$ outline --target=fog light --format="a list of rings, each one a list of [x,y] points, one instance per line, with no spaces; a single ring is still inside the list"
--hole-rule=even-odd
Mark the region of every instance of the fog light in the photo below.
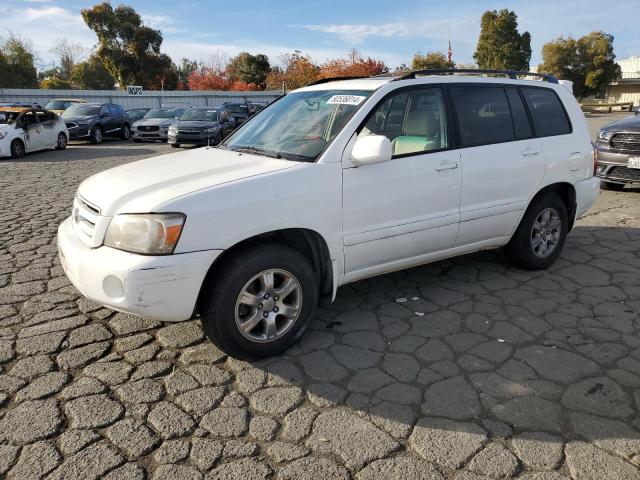
[[[121,280],[117,277],[113,275],[109,275],[103,279],[103,289],[106,295],[111,299],[115,301],[122,301],[125,295],[124,290],[124,286]]]

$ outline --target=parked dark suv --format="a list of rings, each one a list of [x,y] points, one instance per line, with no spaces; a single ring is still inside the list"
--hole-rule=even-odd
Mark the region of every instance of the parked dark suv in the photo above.
[[[121,138],[125,140],[130,138],[131,134],[130,125],[130,120],[127,114],[121,106],[116,104],[110,103],[101,104],[93,103],[85,103],[71,106],[61,115],[67,126],[71,140],[88,139],[93,143],[97,144],[102,142],[104,136],[113,136]]]
[[[241,125],[249,119],[252,114],[248,105],[244,103],[237,103],[225,102],[222,107],[229,111],[232,117],[236,120],[237,126]]]
[[[177,121],[170,126],[168,130],[168,142],[172,147],[177,148],[182,144],[211,145],[217,145],[225,136],[236,128],[236,124],[235,120],[225,108],[198,107],[186,110]]]
[[[627,117],[617,122],[607,125],[600,130],[596,142],[597,155],[598,161],[596,173],[602,180],[601,187],[607,190],[622,190],[626,184],[640,183],[640,109],[635,109],[635,116]]]

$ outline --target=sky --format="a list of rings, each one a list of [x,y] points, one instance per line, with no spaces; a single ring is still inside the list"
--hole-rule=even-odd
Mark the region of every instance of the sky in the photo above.
[[[409,65],[415,52],[446,51],[450,31],[454,62],[473,64],[473,54],[480,29],[480,17],[485,10],[508,8],[517,12],[520,32],[527,30],[532,34],[532,66],[540,64],[542,44],[561,35],[578,37],[594,30],[602,30],[615,36],[614,46],[617,59],[640,56],[640,0],[615,0],[613,8],[609,8],[600,0],[538,0],[501,2],[472,0],[453,1],[415,0],[281,0],[208,1],[204,0],[138,0],[126,2],[140,13],[145,23],[162,31],[164,38],[162,49],[177,62],[183,57],[206,61],[215,55],[229,58],[242,51],[267,54],[274,65],[283,53],[300,50],[308,54],[319,64],[330,58],[344,57],[354,47],[364,55],[382,59],[392,68],[404,63]],[[1,0],[0,5],[0,36],[9,31],[31,41],[38,57],[38,68],[50,66],[55,56],[50,52],[53,42],[62,38],[79,43],[89,52],[98,40],[82,21],[80,11],[99,2],[72,0]],[[114,7],[122,2],[112,1]]]

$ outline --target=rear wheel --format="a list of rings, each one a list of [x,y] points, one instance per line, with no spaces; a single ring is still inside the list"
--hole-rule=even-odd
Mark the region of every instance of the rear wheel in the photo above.
[[[12,142],[10,147],[11,157],[15,159],[22,158],[25,154],[25,148],[24,143],[20,140],[15,138]]]
[[[204,286],[200,302],[203,328],[209,339],[229,355],[243,359],[252,359],[276,355],[295,343],[308,327],[316,308],[318,300],[318,283],[311,264],[301,253],[289,247],[276,244],[270,244],[248,248],[223,262]]]
[[[58,150],[62,150],[66,149],[67,143],[67,138],[65,134],[61,132],[58,136],[57,140],[56,149]]]
[[[533,201],[527,210],[511,241],[505,246],[505,255],[510,262],[519,267],[530,270],[545,269],[552,265],[560,254],[565,241],[568,229],[568,216],[567,209],[562,199],[554,193],[548,193]]]
[[[625,185],[620,183],[616,183],[603,181],[601,183],[601,189],[605,190],[616,191],[621,191],[623,190]]]
[[[97,126],[92,130],[90,137],[90,141],[94,144],[98,144],[102,143],[103,139],[103,133],[101,128]]]

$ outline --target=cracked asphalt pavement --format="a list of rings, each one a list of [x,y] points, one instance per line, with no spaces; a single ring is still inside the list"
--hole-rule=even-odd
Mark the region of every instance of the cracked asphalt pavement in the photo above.
[[[374,278],[341,288],[335,304],[323,304],[303,340],[281,356],[250,364],[228,358],[205,339],[197,320],[176,324],[162,324],[115,312],[83,299],[65,278],[56,256],[55,227],[68,215],[76,186],[89,175],[113,166],[171,150],[165,145],[112,142],[97,146],[77,143],[64,152],[44,152],[0,164],[0,477],[23,479],[229,479],[482,480],[512,477],[525,480],[640,480],[640,189],[602,193],[595,206],[576,225],[558,262],[546,272],[526,272],[507,266],[500,251],[483,252]],[[615,116],[591,116],[592,131]]]

